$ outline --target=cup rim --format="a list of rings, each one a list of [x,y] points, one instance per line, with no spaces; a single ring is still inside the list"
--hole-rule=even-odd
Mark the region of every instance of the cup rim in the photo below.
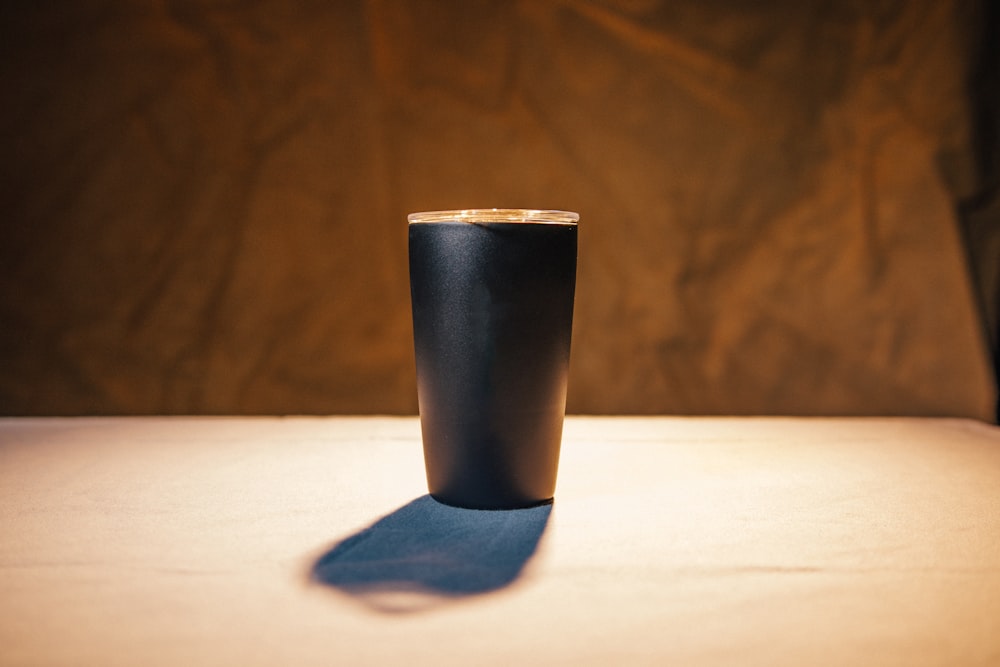
[[[407,217],[408,223],[413,224],[443,222],[462,223],[524,223],[573,225],[578,223],[579,216],[577,212],[549,209],[489,208],[477,208],[418,212],[410,213]]]

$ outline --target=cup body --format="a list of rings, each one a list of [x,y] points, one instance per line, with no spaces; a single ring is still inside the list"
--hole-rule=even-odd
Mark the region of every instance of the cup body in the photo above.
[[[444,213],[410,215],[409,233],[410,278],[420,419],[429,492],[435,499],[453,506],[484,509],[506,509],[532,506],[551,501],[554,496],[565,406],[575,287],[577,243],[576,215],[567,213],[553,221],[529,210],[518,220],[515,210],[504,217],[494,210],[457,212],[452,220]]]

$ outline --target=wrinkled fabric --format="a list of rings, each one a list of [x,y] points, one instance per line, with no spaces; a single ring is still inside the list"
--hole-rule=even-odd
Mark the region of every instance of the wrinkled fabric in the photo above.
[[[973,58],[974,6],[959,2],[865,3],[607,2],[423,2],[91,3],[4,8],[1,66],[9,100],[0,111],[5,222],[0,235],[0,406],[4,414],[159,413],[414,413],[416,409],[404,215],[410,211],[492,206],[570,209],[581,213],[579,273],[568,409],[584,413],[889,414],[992,416],[995,382],[955,210],[978,187],[967,81]]]

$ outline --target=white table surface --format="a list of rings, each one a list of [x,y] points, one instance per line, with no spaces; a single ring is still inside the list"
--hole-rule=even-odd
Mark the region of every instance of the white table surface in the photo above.
[[[506,665],[520,664],[845,665],[1000,665],[1000,429],[973,421],[921,419],[574,418],[567,419],[555,505],[522,513],[477,513],[440,507],[427,499],[416,418],[113,418],[0,420],[0,665]],[[511,547],[523,547],[525,529],[537,536],[537,547],[510,558]]]

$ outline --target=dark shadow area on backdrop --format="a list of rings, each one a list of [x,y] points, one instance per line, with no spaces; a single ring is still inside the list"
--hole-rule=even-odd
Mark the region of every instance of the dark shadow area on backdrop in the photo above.
[[[968,85],[972,122],[972,154],[977,172],[977,183],[972,195],[959,202],[958,210],[963,229],[965,246],[973,280],[976,286],[984,327],[990,343],[996,385],[1000,388],[1000,267],[996,264],[1000,252],[1000,41],[1000,2],[994,0],[983,3],[978,23],[981,31],[974,40],[977,46]],[[994,423],[1000,423],[1000,392],[996,396]]]

